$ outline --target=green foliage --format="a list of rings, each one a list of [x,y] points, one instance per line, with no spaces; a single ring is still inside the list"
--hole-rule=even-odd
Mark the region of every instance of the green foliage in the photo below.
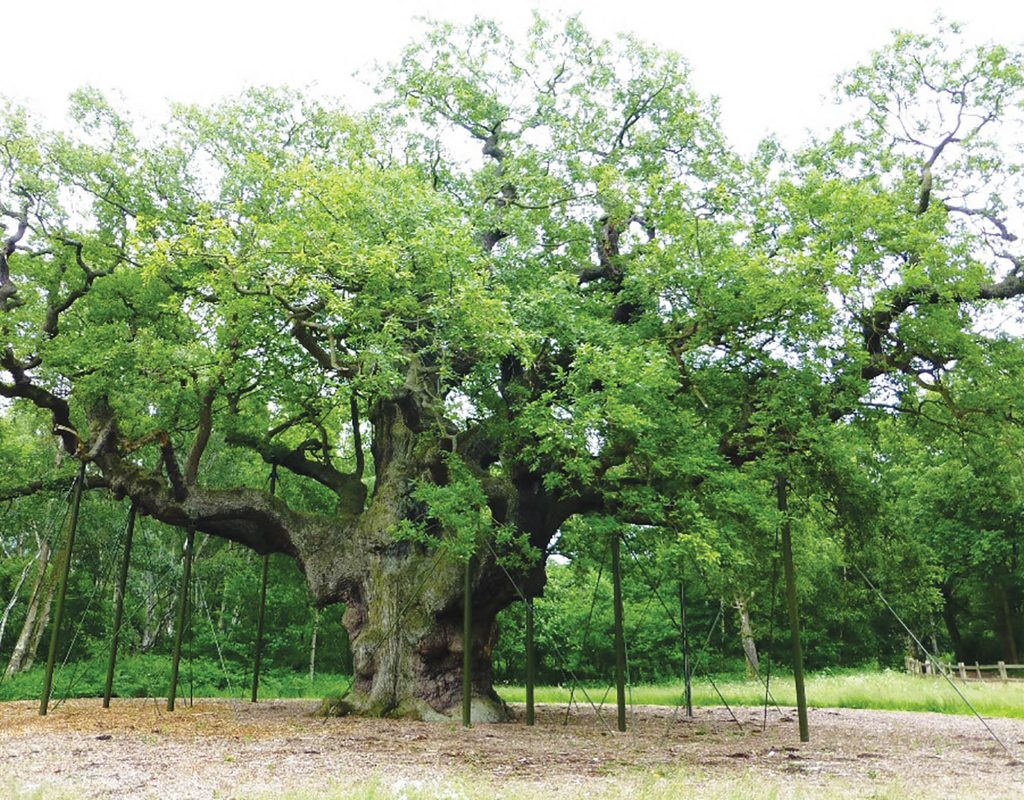
[[[179,681],[179,697],[220,697],[249,702],[251,683],[251,665],[232,662],[223,665],[215,658],[204,655],[182,660]],[[114,697],[127,698],[165,697],[169,687],[171,660],[167,655],[126,655],[119,660],[115,674]],[[316,698],[341,691],[347,684],[347,675],[326,672],[316,675],[311,682],[307,675],[290,667],[267,667],[265,660],[260,679],[260,699]],[[55,675],[53,697],[55,702],[68,698],[91,698],[102,697],[106,681],[107,659],[105,655],[67,665]],[[41,694],[45,667],[37,666],[0,683],[0,700],[36,700]]]

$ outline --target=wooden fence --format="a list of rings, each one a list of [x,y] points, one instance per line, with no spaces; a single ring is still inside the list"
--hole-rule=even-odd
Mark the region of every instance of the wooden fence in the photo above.
[[[1011,680],[1024,679],[1024,664],[1006,664],[1002,660],[993,665],[982,665],[977,662],[970,664],[959,662],[957,664],[937,662],[938,669],[950,676],[957,676],[963,681],[975,680],[980,681],[997,679],[1004,682]],[[936,665],[929,660],[923,662],[908,656],[905,660],[906,672],[913,675],[930,675],[936,673]],[[1020,676],[1012,676],[1010,672],[1018,672]]]

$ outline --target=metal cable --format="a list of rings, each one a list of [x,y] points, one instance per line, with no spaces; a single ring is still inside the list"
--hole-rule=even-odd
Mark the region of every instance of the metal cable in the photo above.
[[[524,603],[529,601],[527,597],[506,567],[501,562],[488,541],[484,540],[485,546],[494,558],[496,563],[506,576],[516,593]],[[575,683],[579,683],[578,677],[569,665],[562,651],[556,643],[552,640],[551,645],[562,670],[570,676]],[[612,729],[584,686],[580,685],[580,689],[608,733],[612,734]]]
[[[877,594],[879,598],[925,655],[937,668],[939,672],[964,702],[982,724],[994,740],[998,743],[1014,762],[1018,760],[1016,756],[1007,745],[995,732],[942,668],[936,657],[927,650],[919,639],[889,603],[879,589],[868,577],[858,564],[853,561],[853,566],[873,591]]]

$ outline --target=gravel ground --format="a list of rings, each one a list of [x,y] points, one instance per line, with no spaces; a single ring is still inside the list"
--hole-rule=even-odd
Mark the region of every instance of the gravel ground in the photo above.
[[[589,707],[574,710],[565,725],[564,707],[541,706],[533,729],[523,724],[479,725],[467,731],[450,724],[349,718],[325,720],[313,717],[315,701],[266,701],[256,704],[225,700],[203,700],[169,713],[155,700],[118,700],[106,711],[97,699],[66,702],[41,719],[33,702],[0,703],[0,786],[85,798],[244,798],[307,791],[313,796],[330,788],[376,781],[387,789],[408,782],[469,778],[476,786],[515,786],[519,792],[547,797],[593,796],[652,774],[678,774],[681,769],[710,781],[747,776],[788,794],[831,796],[839,785],[857,787],[853,795],[872,796],[872,787],[912,787],[914,797],[1024,798],[1024,763],[1012,760],[975,718],[922,713],[811,709],[811,744],[799,744],[793,710],[769,711],[767,730],[761,732],[762,709],[735,709],[740,725],[722,708],[700,708],[692,720],[663,707],[638,707],[629,733],[613,733],[614,709],[606,709],[601,721]],[[993,719],[988,722],[1019,759],[1024,758],[1024,720]]]

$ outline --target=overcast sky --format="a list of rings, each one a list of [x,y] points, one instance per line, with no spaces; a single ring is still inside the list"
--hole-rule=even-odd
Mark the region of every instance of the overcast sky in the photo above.
[[[158,0],[39,0],[15,5],[9,0],[0,6],[1,93],[28,105],[52,119],[60,118],[68,92],[84,84],[121,92],[129,105],[149,117],[160,118],[168,100],[210,102],[254,84],[288,84],[343,98],[356,108],[368,102],[369,90],[352,76],[355,70],[392,59],[420,28],[415,16],[425,13],[440,19],[467,20],[478,14],[501,20],[512,33],[526,28],[530,7],[546,11],[581,12],[591,29],[607,37],[624,30],[683,54],[690,62],[698,90],[721,97],[724,126],[734,143],[747,150],[766,132],[776,132],[790,145],[800,142],[805,129],[818,127],[830,108],[823,102],[837,73],[857,63],[886,41],[891,28],[926,29],[937,12],[965,24],[971,37],[1020,45],[1024,39],[1024,3],[1007,0],[861,0],[857,3],[813,1],[668,3],[651,0],[542,0],[485,4],[459,0],[441,0],[427,4],[400,0],[314,2],[310,0],[178,0],[169,3]]]

